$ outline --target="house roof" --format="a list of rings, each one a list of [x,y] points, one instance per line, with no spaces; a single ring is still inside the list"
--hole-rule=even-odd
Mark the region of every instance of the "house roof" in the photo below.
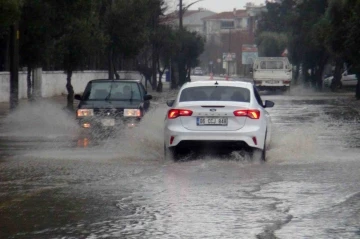
[[[249,15],[245,9],[240,9],[242,10],[237,10],[229,12],[222,12],[218,14],[215,14],[211,16],[203,18],[202,20],[213,20],[230,19],[239,18],[248,17]]]
[[[162,17],[160,21],[162,23],[170,23],[179,19],[179,11],[174,11]],[[197,10],[186,10],[183,14],[183,19],[187,17],[189,17],[195,14],[202,12],[208,12],[212,13],[211,11],[204,9],[201,9]]]

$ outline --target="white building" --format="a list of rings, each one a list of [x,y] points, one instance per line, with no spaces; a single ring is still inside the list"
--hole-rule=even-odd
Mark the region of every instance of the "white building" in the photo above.
[[[183,14],[183,27],[193,32],[197,32],[202,35],[203,35],[204,31],[203,30],[203,23],[202,19],[209,16],[216,14],[217,13],[201,8],[197,9],[199,10],[186,10]],[[175,26],[179,26],[179,11],[175,11],[165,16],[162,22],[164,24],[169,24]]]

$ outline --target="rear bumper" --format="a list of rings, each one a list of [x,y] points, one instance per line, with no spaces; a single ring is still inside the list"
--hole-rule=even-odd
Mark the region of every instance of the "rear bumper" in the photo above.
[[[257,89],[262,91],[263,90],[282,90],[284,91],[289,89],[290,87],[290,85],[274,86],[276,85],[256,85],[256,87]]]
[[[180,126],[177,127],[165,128],[165,133],[164,138],[166,147],[177,147],[175,146],[183,147],[184,145],[187,147],[198,147],[202,145],[210,145],[214,142],[216,142],[220,145],[235,146],[239,145],[240,146],[263,149],[264,145],[265,135],[265,129],[255,126],[245,127],[239,130],[235,131],[191,131],[184,128]]]

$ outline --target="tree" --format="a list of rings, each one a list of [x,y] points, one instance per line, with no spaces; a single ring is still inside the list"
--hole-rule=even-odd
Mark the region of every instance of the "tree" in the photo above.
[[[21,4],[20,0],[0,0],[0,28],[3,28],[2,32],[3,31],[13,24],[16,21],[20,18],[21,10]]]
[[[287,38],[286,34],[282,33],[270,32],[261,32],[257,37],[256,42],[258,46],[259,50],[259,55],[267,57],[277,57],[281,56],[282,52],[287,48]]]
[[[179,86],[183,85],[185,82],[190,81],[190,72],[191,68],[197,66],[199,63],[199,56],[203,53],[205,44],[205,40],[199,35],[195,32],[191,32],[187,30],[183,29],[178,31],[178,41],[180,42],[179,53],[175,59],[178,64],[179,78]]]
[[[60,61],[67,75],[66,84],[66,88],[68,92],[67,101],[67,107],[69,110],[73,110],[74,92],[71,81],[72,75],[74,70],[83,68],[86,62],[86,58],[95,52],[102,51],[105,40],[99,28],[99,18],[97,9],[99,9],[99,0],[69,0],[65,1],[61,0],[56,0],[52,5],[56,10],[57,14],[53,19],[52,26],[59,30],[55,33],[54,42],[54,48],[53,61]]]
[[[153,53],[155,56],[157,67],[157,71],[159,75],[159,79],[157,85],[157,91],[160,92],[162,91],[162,77],[166,69],[169,69],[171,61],[173,61],[179,48],[180,43],[177,39],[177,31],[166,25],[159,25],[153,37],[152,41],[154,45]]]
[[[48,57],[49,49],[51,42],[51,30],[52,28],[49,19],[54,13],[48,1],[44,0],[25,0],[22,9],[22,13],[20,21],[20,30],[21,34],[20,45],[20,64],[27,67],[28,76],[27,77],[27,89],[28,99],[32,99],[32,83],[31,72],[35,67],[42,66]]]
[[[116,70],[114,70],[117,66],[118,59],[121,61],[125,59],[129,59],[134,58],[149,41],[151,29],[153,28],[154,20],[156,23],[156,19],[162,12],[163,0],[119,0],[117,1],[107,1],[105,6],[103,7],[104,15],[102,19],[102,25],[105,31],[105,35],[107,35],[110,40],[106,48],[109,56],[109,78],[113,79]],[[120,76],[116,75],[117,79]]]
[[[350,15],[348,21],[346,24],[348,32],[345,43],[345,46],[348,52],[350,51],[349,57],[353,64],[354,69],[355,69],[358,81],[356,89],[356,93],[355,95],[358,100],[360,100],[360,46],[358,43],[358,39],[360,39],[360,18],[359,14],[360,8],[360,2],[355,0],[345,0],[345,6],[344,11]]]

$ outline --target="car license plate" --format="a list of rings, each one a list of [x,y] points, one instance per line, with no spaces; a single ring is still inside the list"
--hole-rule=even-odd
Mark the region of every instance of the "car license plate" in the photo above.
[[[227,126],[228,124],[228,118],[224,117],[198,117],[197,120],[197,125],[200,126],[208,125],[213,126],[219,125],[222,126]]]
[[[280,81],[276,80],[271,80],[267,82],[270,84],[276,84],[280,83]]]
[[[102,119],[101,122],[103,126],[115,126],[115,119]]]

